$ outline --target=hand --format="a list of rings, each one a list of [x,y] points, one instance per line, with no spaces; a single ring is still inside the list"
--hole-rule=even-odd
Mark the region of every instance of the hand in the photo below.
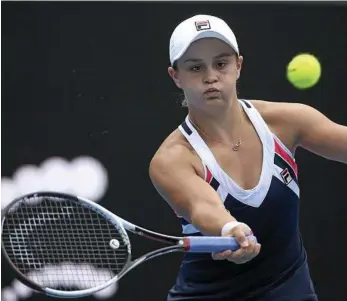
[[[240,245],[239,249],[235,251],[227,250],[222,252],[216,253],[212,253],[212,258],[216,260],[227,260],[233,262],[237,264],[242,264],[247,262],[251,260],[259,254],[261,247],[261,245],[257,242],[255,238],[251,237],[246,237],[252,234],[251,230],[246,224],[242,223],[230,229],[230,231],[224,235],[227,236],[232,236],[237,240]]]

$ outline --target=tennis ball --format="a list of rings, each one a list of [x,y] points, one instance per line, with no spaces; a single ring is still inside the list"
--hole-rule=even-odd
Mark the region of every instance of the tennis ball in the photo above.
[[[287,66],[287,78],[296,88],[301,89],[305,89],[313,87],[319,80],[321,75],[321,67],[320,63],[316,57],[310,54],[304,53],[305,54],[300,54],[296,56],[291,60]]]

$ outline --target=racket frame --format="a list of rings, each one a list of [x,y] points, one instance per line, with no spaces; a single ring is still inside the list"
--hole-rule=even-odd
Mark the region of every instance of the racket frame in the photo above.
[[[127,248],[129,256],[124,266],[118,274],[103,284],[92,288],[72,291],[62,291],[47,287],[40,286],[26,277],[20,270],[18,270],[9,257],[4,246],[3,239],[1,243],[3,254],[21,282],[32,289],[50,296],[62,298],[75,298],[88,296],[108,287],[122,278],[126,274],[140,264],[148,260],[161,255],[173,252],[181,252],[185,250],[184,238],[166,235],[151,231],[133,224],[121,218],[102,206],[85,198],[64,193],[47,191],[43,192],[35,192],[17,198],[12,201],[5,207],[1,211],[1,235],[2,237],[3,225],[8,211],[17,203],[23,202],[34,197],[50,197],[65,198],[68,200],[75,202],[92,210],[101,215],[114,225],[120,232],[123,237],[127,239]],[[161,248],[148,253],[134,260],[131,260],[131,244],[126,230],[132,233],[170,245],[167,247]]]

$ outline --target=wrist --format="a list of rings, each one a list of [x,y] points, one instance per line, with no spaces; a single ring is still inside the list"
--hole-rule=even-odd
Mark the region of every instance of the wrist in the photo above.
[[[236,221],[227,222],[222,228],[221,232],[221,236],[224,236],[228,234],[232,229],[241,224],[242,224],[242,223],[235,220]]]

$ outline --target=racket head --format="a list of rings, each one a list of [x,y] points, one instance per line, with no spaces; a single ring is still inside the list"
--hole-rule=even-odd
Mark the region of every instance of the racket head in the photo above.
[[[50,192],[39,192],[30,194],[17,198],[2,210],[1,246],[3,254],[21,281],[26,285],[40,292],[57,297],[72,298],[90,295],[108,286],[117,281],[119,275],[124,271],[131,261],[131,247],[128,235],[122,224],[122,220],[108,210],[93,202],[82,198],[62,193]]]

